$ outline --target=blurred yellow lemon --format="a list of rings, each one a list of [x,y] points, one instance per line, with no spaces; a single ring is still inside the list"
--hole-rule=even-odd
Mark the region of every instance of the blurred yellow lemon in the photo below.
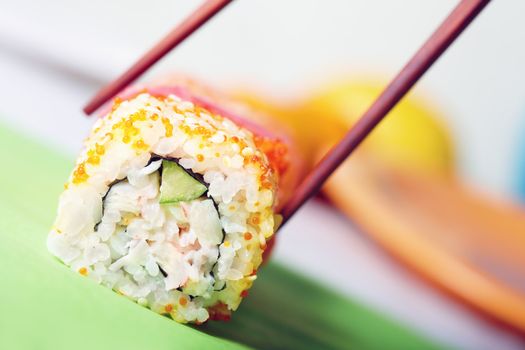
[[[378,126],[362,145],[363,150],[382,161],[394,166],[443,174],[452,172],[454,165],[453,146],[448,131],[440,119],[438,114],[428,105],[413,96],[409,95],[400,102]],[[304,118],[302,122],[313,127],[317,125],[326,129],[323,125],[330,123],[339,127],[329,129],[330,134],[323,133],[322,137],[328,137],[330,142],[336,142],[352,126],[384,89],[386,82],[375,82],[371,80],[351,81],[333,85],[329,87],[306,103],[300,114],[309,115],[308,119]]]
[[[235,94],[257,110],[263,111],[277,119],[294,134],[296,142],[307,160],[307,165],[312,166],[319,155],[320,148],[338,141],[362,115],[385,87],[387,82],[380,82],[369,79],[359,79],[331,85],[304,103],[276,103],[246,92]],[[447,174],[453,172],[454,160],[453,146],[448,131],[436,111],[425,102],[409,94],[397,105],[364,142],[360,147],[367,156],[378,160],[381,164],[439,174]]]

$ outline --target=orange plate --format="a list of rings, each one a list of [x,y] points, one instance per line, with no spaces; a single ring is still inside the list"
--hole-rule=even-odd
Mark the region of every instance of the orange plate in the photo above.
[[[497,202],[477,194],[451,179],[381,168],[356,154],[333,175],[324,189],[325,194],[366,233],[386,250],[426,279],[460,300],[492,319],[509,326],[520,333],[525,335],[525,212],[507,203]]]

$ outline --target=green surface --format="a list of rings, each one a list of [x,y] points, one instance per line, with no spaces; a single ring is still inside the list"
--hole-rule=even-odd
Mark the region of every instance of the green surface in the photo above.
[[[183,168],[173,161],[163,160],[162,165],[161,187],[160,190],[161,194],[160,199],[160,204],[176,203],[182,201],[190,201],[200,197],[200,196],[206,192],[207,188],[189,174]]]
[[[70,159],[0,126],[0,157],[2,168],[0,181],[0,349],[224,349],[233,349],[246,347],[296,349],[318,348],[363,349],[432,349],[438,347],[380,315],[342,297],[273,263],[265,267],[250,294],[229,323],[212,323],[194,328],[176,323],[168,318],[158,315],[71,271],[48,254],[45,244],[47,232],[53,220],[58,195],[72,165]]]

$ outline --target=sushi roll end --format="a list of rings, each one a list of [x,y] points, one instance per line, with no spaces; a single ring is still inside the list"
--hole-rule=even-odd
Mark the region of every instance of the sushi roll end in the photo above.
[[[59,200],[57,218],[48,237],[48,249],[74,271],[112,289],[160,314],[168,314],[178,322],[202,323],[210,319],[229,319],[231,311],[236,310],[254,281],[267,243],[274,233],[277,220],[275,211],[279,177],[261,146],[268,147],[268,140],[262,140],[252,132],[223,117],[173,95],[159,97],[143,92],[129,99],[116,101],[108,114],[96,122]]]

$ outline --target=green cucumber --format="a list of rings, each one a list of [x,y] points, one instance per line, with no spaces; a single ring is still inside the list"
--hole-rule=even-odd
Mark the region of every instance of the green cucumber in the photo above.
[[[160,204],[168,204],[177,203],[183,201],[190,201],[198,198],[204,194],[207,190],[207,187],[193,177],[183,168],[174,161],[164,160],[162,162],[162,170],[160,192]]]

